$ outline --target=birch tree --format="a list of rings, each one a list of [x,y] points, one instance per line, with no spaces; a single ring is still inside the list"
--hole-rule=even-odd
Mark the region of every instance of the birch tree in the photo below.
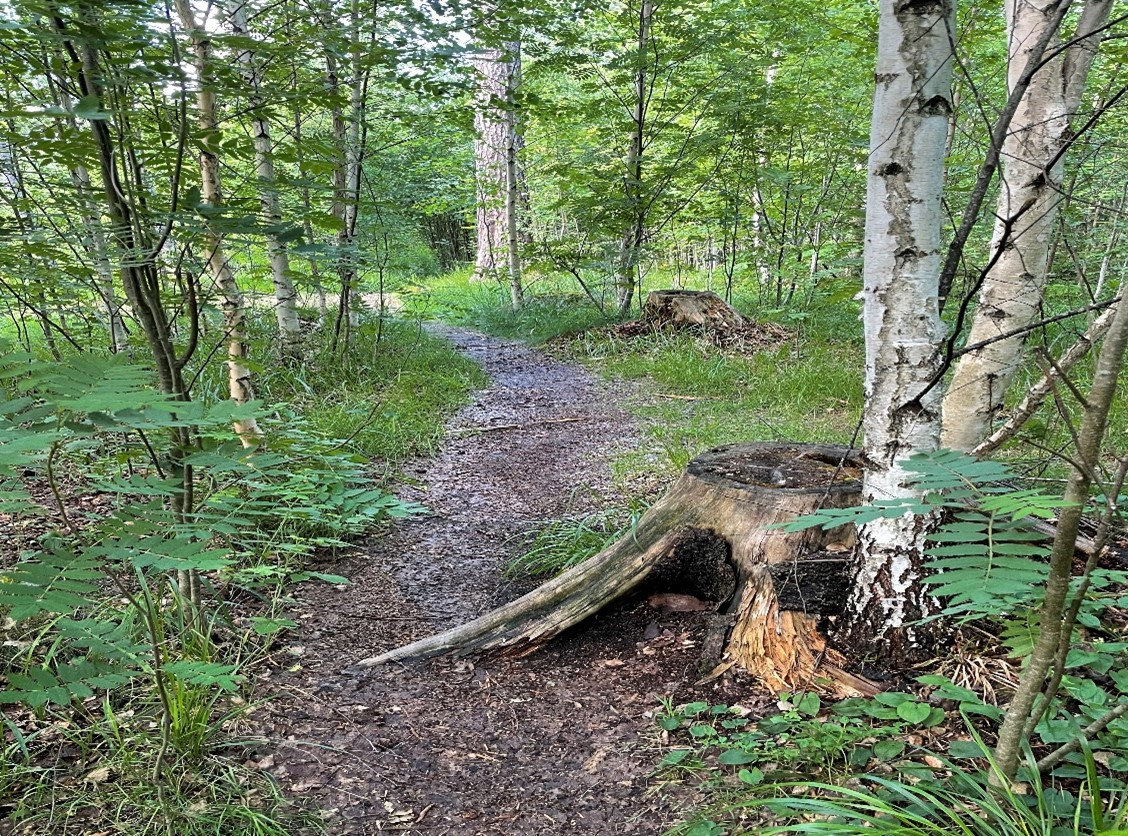
[[[1065,194],[1062,187],[1065,153],[1073,139],[1073,122],[1110,13],[1111,0],[1086,0],[1077,28],[1064,49],[1055,31],[1062,1],[1005,0],[1008,35],[1008,89],[1013,91],[1031,60],[1041,59],[1040,44],[1050,38],[1045,54],[1051,56],[1033,76],[1017,108],[1002,147],[1002,180],[991,247],[994,260],[983,282],[967,342],[975,345],[1024,328],[1036,321],[1047,279],[1054,226]],[[943,446],[970,452],[991,433],[991,421],[1000,413],[1007,390],[1023,358],[1024,335],[996,340],[962,356],[956,365],[943,405],[944,423]]]
[[[918,492],[907,484],[906,459],[915,453],[935,450],[940,441],[940,408],[935,393],[923,394],[935,373],[944,329],[939,315],[938,286],[941,261],[942,196],[945,146],[951,109],[952,52],[949,29],[954,17],[955,0],[881,0],[874,103],[868,170],[864,255],[863,318],[865,339],[864,498],[868,504],[914,497]],[[859,526],[857,577],[842,630],[844,638],[860,646],[886,650],[887,658],[913,656],[917,639],[909,624],[933,608],[930,598],[919,583],[927,521],[910,514],[893,519],[881,519]]]
[[[298,352],[301,338],[300,323],[297,312],[297,296],[290,269],[287,247],[279,231],[282,219],[274,162],[274,150],[269,121],[261,89],[261,66],[254,49],[240,48],[237,54],[237,61],[248,91],[258,193],[263,217],[266,224],[266,246],[273,280],[275,313],[284,356],[294,357]],[[227,6],[228,24],[233,34],[246,41],[252,39],[247,19],[245,0],[231,0]]]
[[[222,306],[226,336],[229,398],[240,405],[248,403],[255,398],[251,372],[247,365],[247,338],[244,300],[231,264],[224,250],[222,238],[212,221],[206,222],[204,238],[205,258],[210,275],[223,297]],[[191,40],[198,85],[197,100],[199,139],[199,161],[202,202],[210,207],[220,208],[223,204],[217,143],[219,133],[213,79],[210,38],[197,21],[189,0],[176,0],[176,9],[182,25]],[[254,417],[235,422],[234,429],[244,446],[253,446],[263,435]]]

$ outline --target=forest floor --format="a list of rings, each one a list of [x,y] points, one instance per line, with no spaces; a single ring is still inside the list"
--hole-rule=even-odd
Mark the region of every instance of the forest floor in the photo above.
[[[429,510],[314,568],[347,576],[350,586],[304,585],[295,593],[298,627],[257,690],[270,698],[251,715],[258,733],[272,742],[251,754],[294,798],[322,811],[330,834],[397,832],[435,834],[661,833],[701,799],[691,787],[664,783],[654,776],[660,733],[653,718],[662,697],[726,703],[775,700],[744,681],[725,678],[700,686],[698,645],[705,631],[700,613],[659,613],[642,600],[627,600],[525,658],[441,659],[416,668],[393,665],[357,672],[348,670],[357,661],[477,616],[529,588],[506,580],[503,569],[543,522],[615,501],[609,461],[637,444],[639,429],[622,407],[625,397],[645,397],[643,391],[598,381],[577,365],[561,362],[529,347],[454,327],[434,328],[484,368],[492,382],[448,422],[448,442],[437,456],[405,466],[401,496]]]

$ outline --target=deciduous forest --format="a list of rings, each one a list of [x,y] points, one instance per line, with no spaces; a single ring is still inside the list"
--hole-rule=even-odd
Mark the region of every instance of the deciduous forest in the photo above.
[[[682,834],[854,833],[1114,836],[1128,832],[1128,387],[1122,382],[1128,338],[1128,8],[1112,0],[524,0],[0,0],[0,834]]]

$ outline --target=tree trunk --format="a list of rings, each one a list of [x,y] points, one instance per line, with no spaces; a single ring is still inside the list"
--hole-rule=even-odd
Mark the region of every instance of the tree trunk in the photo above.
[[[940,411],[935,389],[922,396],[938,367],[943,329],[938,306],[938,285],[941,262],[941,200],[948,119],[951,106],[953,0],[904,3],[899,0],[882,0],[880,7],[876,86],[870,140],[864,261],[863,316],[866,349],[864,429],[866,470],[862,495],[866,503],[917,497],[920,492],[906,484],[905,462],[912,454],[936,450],[940,429]],[[882,519],[860,526],[857,573],[841,635],[846,644],[880,653],[885,661],[896,664],[921,652],[919,631],[909,625],[934,609],[934,602],[920,583],[927,521],[909,514],[896,519]]]
[[[643,160],[647,106],[647,66],[654,5],[653,0],[642,0],[639,12],[637,33],[634,110],[631,114],[632,130],[625,162],[624,187],[628,205],[628,219],[622,238],[616,280],[616,305],[619,316],[625,316],[631,309],[642,245],[645,237],[646,211],[642,193]]]
[[[86,238],[85,246],[94,264],[94,285],[106,311],[106,325],[110,341],[111,351],[116,354],[128,352],[128,333],[122,312],[123,303],[116,293],[112,264],[100,213],[94,195],[94,190],[87,166],[76,162],[70,169],[71,180],[82,206],[83,218],[82,223]],[[57,86],[48,79],[55,101],[67,114],[65,118],[67,126],[75,133],[79,131],[77,120],[74,115],[72,98],[66,90]]]
[[[1030,721],[1032,710],[1058,653],[1064,630],[1072,632],[1074,624],[1065,622],[1079,528],[1091,495],[1091,488],[1097,477],[1101,451],[1112,405],[1128,347],[1128,304],[1118,304],[1099,355],[1072,456],[1070,473],[1050,555],[1050,568],[1040,609],[1037,637],[999,731],[995,754],[997,769],[992,776],[992,783],[1010,782],[1015,776],[1022,751],[1033,725]]]
[[[333,185],[334,191],[331,211],[338,223],[337,248],[337,268],[339,280],[339,302],[331,349],[336,352],[339,341],[344,355],[349,353],[352,333],[358,325],[356,311],[359,305],[358,266],[356,247],[356,234],[359,212],[362,171],[366,133],[364,118],[369,71],[360,69],[359,7],[353,2],[350,13],[349,114],[346,120],[339,103],[341,85],[337,59],[332,48],[326,51],[327,80],[331,99],[332,127],[336,157]],[[326,20],[324,25],[331,26],[333,22]]]
[[[497,278],[506,269],[512,283],[512,259],[519,258],[519,249],[513,247],[511,240],[519,243],[518,229],[510,229],[510,221],[516,226],[520,174],[516,152],[519,142],[512,98],[520,71],[519,42],[505,45],[510,57],[500,49],[483,49],[473,63],[479,79],[475,116],[475,171],[477,186],[476,228],[477,244],[473,281],[481,281]]]
[[[275,299],[275,312],[283,355],[294,359],[299,355],[301,339],[300,322],[297,312],[297,296],[290,270],[287,245],[279,233],[282,217],[274,166],[273,147],[268,116],[261,93],[261,70],[253,49],[240,49],[237,58],[248,92],[255,159],[255,170],[263,219],[267,225],[266,246],[271,268]],[[251,38],[246,15],[246,0],[227,0],[228,24],[234,34],[245,39]]]
[[[820,508],[854,506],[860,497],[858,460],[846,448],[787,444],[735,444],[714,448],[695,458],[665,496],[648,510],[633,531],[598,554],[516,600],[459,627],[360,662],[360,668],[391,661],[422,659],[455,650],[461,653],[491,651],[524,654],[660,575],[714,601],[725,616],[715,618],[721,667],[738,665],[757,676],[770,688],[811,687],[817,675],[839,682],[839,691],[854,693],[865,689],[864,683],[840,671],[841,657],[828,648],[818,628],[822,618],[840,611],[846,592],[848,558],[853,541],[852,527],[786,532],[774,527]]]
[[[523,302],[522,272],[520,247],[521,243],[518,214],[520,183],[518,160],[519,135],[515,99],[520,80],[521,66],[520,42],[508,45],[512,52],[512,59],[507,63],[506,90],[506,200],[505,207],[507,238],[508,273],[511,304],[514,310],[519,309]]]
[[[247,344],[244,300],[234,272],[223,248],[222,239],[209,219],[206,224],[205,241],[206,262],[213,280],[223,296],[222,306],[227,343],[228,387],[231,400],[240,405],[250,403],[255,398],[251,372],[246,364]],[[201,133],[199,159],[201,182],[201,198],[204,203],[217,208],[223,205],[220,175],[220,163],[215,144],[219,134],[212,80],[210,39],[197,22],[189,0],[176,0],[176,8],[182,25],[191,38],[199,87],[197,94],[198,122]],[[234,421],[234,430],[245,447],[255,446],[262,438],[262,431],[253,417]]]
[[[294,139],[298,172],[302,183],[301,190],[302,195],[304,244],[312,247],[316,242],[312,221],[312,202],[308,176],[303,149],[302,126],[302,114],[296,102],[294,112]],[[308,259],[311,281],[317,298],[318,310],[318,327],[324,330],[328,319],[328,312],[326,292],[320,276],[320,270],[316,254],[311,250]],[[296,71],[295,69],[293,86],[296,92],[297,84]]]
[[[1063,193],[1064,153],[1072,139],[1071,123],[1102,36],[1100,30],[1108,20],[1112,0],[1087,0],[1073,42],[1038,70],[1022,98],[1003,144],[1002,185],[998,200],[991,254],[999,253],[982,286],[967,342],[976,343],[1025,327],[1037,318],[1049,266],[1050,243]],[[943,446],[969,452],[991,432],[991,421],[1001,412],[1006,391],[1023,359],[1024,335],[996,341],[959,358],[943,406]],[[1012,90],[1026,68],[1032,46],[1039,43],[1056,23],[1058,3],[1040,4],[1025,0],[1006,0],[1009,45],[1008,88]],[[1055,35],[1047,51],[1050,55],[1061,48]]]

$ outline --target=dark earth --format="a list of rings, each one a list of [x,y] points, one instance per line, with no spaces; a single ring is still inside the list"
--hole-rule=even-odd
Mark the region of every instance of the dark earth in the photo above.
[[[441,659],[411,669],[395,665],[351,671],[355,662],[477,616],[528,589],[506,581],[502,569],[543,522],[615,502],[608,461],[639,443],[639,429],[622,407],[624,397],[640,397],[528,347],[445,326],[433,329],[482,366],[493,381],[448,423],[449,441],[437,457],[408,465],[399,495],[429,510],[358,546],[352,553],[313,568],[349,577],[351,586],[305,584],[296,591],[296,629],[258,690],[270,699],[252,714],[258,733],[271,742],[251,759],[275,776],[292,797],[321,811],[331,834],[405,833],[448,834],[661,834],[701,801],[692,786],[665,782],[655,771],[663,740],[653,717],[664,695],[678,703],[698,699],[754,707],[771,699],[745,679],[725,676],[703,685],[700,651],[708,614],[655,609],[644,597],[627,599],[525,658]]]

